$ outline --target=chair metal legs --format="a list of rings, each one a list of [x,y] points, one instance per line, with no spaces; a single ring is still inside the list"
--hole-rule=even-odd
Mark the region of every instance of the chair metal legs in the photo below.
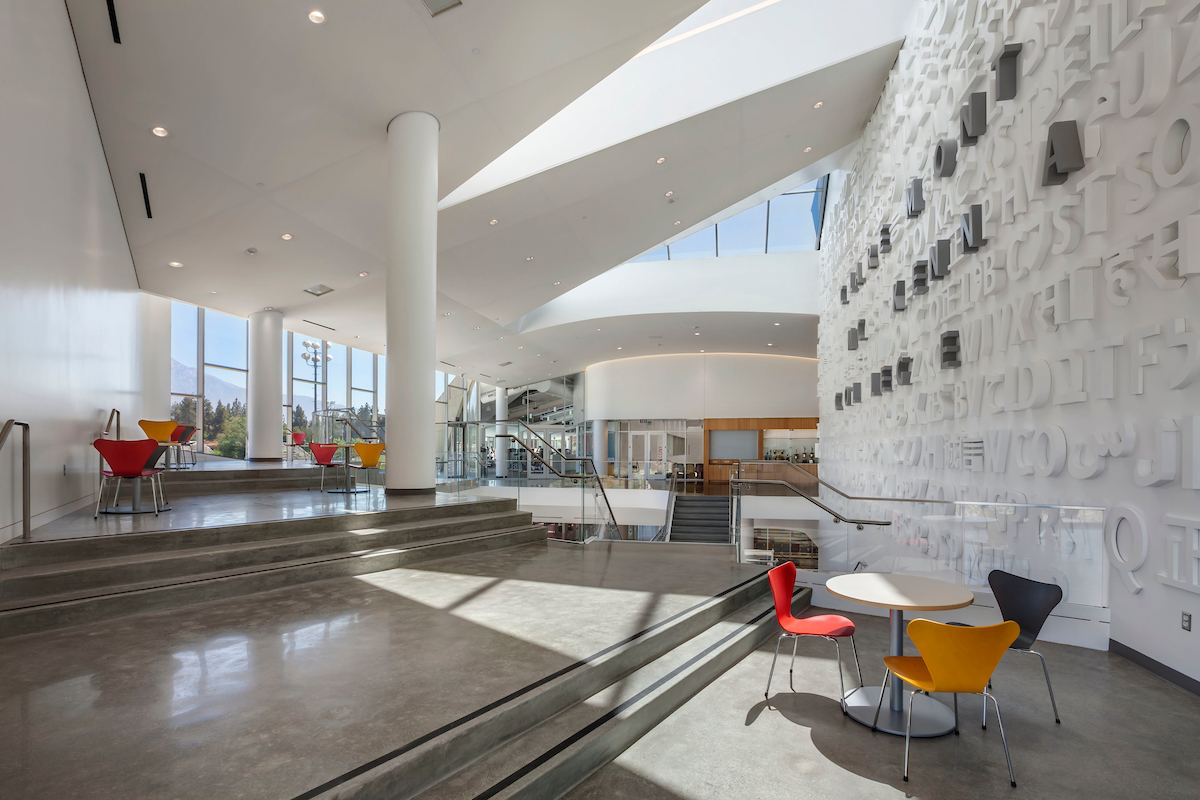
[[[986,706],[986,701],[989,697],[994,704],[997,717],[997,722],[1000,730],[1009,773],[1011,786],[1016,787],[1015,777],[1004,731],[1000,712],[998,702],[994,696],[985,691],[984,696]]]
[[[789,668],[789,687],[794,694],[795,690],[793,681],[794,665],[800,635],[784,632],[778,637],[775,653],[769,673],[767,686],[763,696],[769,700],[769,690],[777,660],[780,646],[785,638],[793,638],[793,652]],[[839,682],[841,689],[840,701],[844,715],[848,714],[845,698],[846,694],[844,688],[844,678],[840,656],[840,645],[836,637],[820,636],[822,638],[834,643],[838,668]],[[856,645],[853,636],[850,636],[854,649],[855,661],[860,680],[860,687],[862,684],[861,667],[858,660]]]
[[[954,717],[955,721],[954,732],[955,735],[960,735],[958,719],[959,719],[958,711],[958,707],[957,694],[953,694],[954,712]]]
[[[904,769],[903,772],[903,779],[906,783],[909,779],[908,775],[909,769],[909,757],[911,737],[912,704],[915,697],[918,692],[914,690],[910,694],[908,702],[908,715],[906,720]]]
[[[101,485],[97,496],[97,500],[94,515],[94,519],[98,518],[100,507],[100,503],[105,496],[105,492],[108,480],[107,476],[101,476]]]
[[[1020,652],[1029,653],[1038,656],[1041,661],[1055,717],[1056,724],[1061,724],[1057,710],[1055,699],[1045,659],[1042,655],[1036,651],[1030,650],[1021,650]]]
[[[769,673],[767,686],[763,696],[769,700],[769,690],[778,655],[779,648],[784,638],[788,636],[788,633],[783,633],[778,637],[775,653]]]
[[[886,690],[888,680],[891,674],[889,669],[885,669],[885,673],[881,687],[880,695],[872,725],[872,731],[877,730],[877,724],[882,705],[885,690]]]
[[[789,668],[789,687],[792,692],[795,693],[793,680],[794,666],[794,662],[797,652],[799,637],[794,635],[793,640],[793,652]]]

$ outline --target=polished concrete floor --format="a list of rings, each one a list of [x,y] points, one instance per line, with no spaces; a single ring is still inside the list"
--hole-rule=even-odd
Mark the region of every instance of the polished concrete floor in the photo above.
[[[587,549],[537,544],[352,578],[337,579],[245,597],[5,640],[0,648],[0,796],[16,799],[291,798],[762,571],[709,555],[636,548]]]
[[[90,507],[72,513],[32,530],[30,539],[37,541],[224,526],[248,523],[352,514],[391,509],[415,508],[473,501],[478,498],[468,492],[438,492],[432,495],[388,495],[377,486],[369,491],[349,495],[309,490],[266,491],[178,497],[172,497],[167,488],[172,510],[158,514],[103,514],[93,520],[94,508]],[[144,502],[149,506],[150,498],[147,490]]]
[[[775,644],[773,638],[697,695],[666,720],[568,795],[569,800],[787,800],[909,797],[949,800],[968,798],[1150,798],[1168,800],[1200,797],[1200,699],[1109,653],[1039,643],[1051,671],[1062,722],[1056,726],[1037,657],[1010,652],[1003,659],[994,679],[1018,785],[1011,789],[994,712],[989,714],[989,729],[981,730],[981,697],[960,696],[960,736],[913,740],[909,783],[902,782],[904,738],[873,732],[841,714],[833,646],[822,640],[800,641],[793,692],[788,686],[787,663],[781,654],[768,704],[763,694]],[[887,649],[887,621],[880,617],[848,615],[855,619],[865,680],[878,684],[884,675],[881,660]]]

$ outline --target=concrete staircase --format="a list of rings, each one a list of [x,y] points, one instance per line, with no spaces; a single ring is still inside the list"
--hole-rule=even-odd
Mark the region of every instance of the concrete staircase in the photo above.
[[[544,800],[561,796],[620,753],[778,630],[777,626],[765,572],[549,676],[303,794],[293,800],[409,800],[513,799]],[[793,612],[800,613],[810,602],[811,590],[803,587],[793,595]]]
[[[729,517],[729,496],[686,495],[676,494],[669,541],[676,542],[719,544],[728,544],[730,540]]]
[[[544,528],[533,524],[531,514],[518,511],[514,500],[496,500],[305,519],[10,545],[0,546],[0,638],[255,593],[312,581],[377,572],[434,559],[545,540]]]
[[[300,464],[294,468],[207,469],[172,469],[164,473],[164,488],[168,499],[176,497],[247,492],[286,491],[311,488],[319,485],[321,478],[320,470]],[[331,471],[324,479],[327,485],[337,480]]]

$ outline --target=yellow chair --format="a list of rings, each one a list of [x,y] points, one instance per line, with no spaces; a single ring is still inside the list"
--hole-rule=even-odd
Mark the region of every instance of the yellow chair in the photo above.
[[[163,421],[142,420],[138,423],[148,438],[156,440],[160,444],[159,457],[152,457],[156,464],[164,450],[167,455],[166,466],[170,469],[170,452],[172,447],[179,448],[178,442],[172,442],[172,436],[179,424],[173,420]]]
[[[957,735],[957,694],[982,694],[986,710],[987,699],[991,698],[996,711],[1012,787],[1016,784],[997,700],[988,691],[988,683],[1001,658],[1020,633],[1020,626],[1012,620],[997,625],[978,627],[960,627],[917,618],[908,624],[907,634],[922,655],[916,657],[890,656],[883,659],[887,668],[883,683],[885,687],[891,674],[915,688],[909,697],[904,766],[904,781],[908,781],[909,754],[911,735],[912,700],[918,692],[954,693],[955,731]],[[873,726],[877,724],[883,698],[882,691]]]
[[[379,442],[356,442],[353,447],[360,461],[360,465],[349,465],[353,468],[366,470],[368,485],[370,489],[370,470],[379,468],[381,458],[385,449],[385,443]]]

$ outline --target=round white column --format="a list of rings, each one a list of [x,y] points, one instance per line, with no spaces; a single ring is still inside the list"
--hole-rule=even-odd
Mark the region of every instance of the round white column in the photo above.
[[[497,422],[496,431],[496,478],[507,477],[508,469],[509,439],[500,437],[508,432],[508,427],[505,423],[508,419],[508,407],[507,388],[498,386],[496,390],[495,417]]]
[[[600,476],[607,476],[608,436],[608,420],[593,420],[593,461]]]
[[[283,394],[282,366],[283,362],[282,332],[283,316],[279,311],[260,311],[249,315],[248,334],[247,439],[246,450],[247,459],[253,461],[282,461],[282,416]]]
[[[406,112],[395,117],[388,126],[389,171],[388,196],[389,252],[386,289],[387,397],[387,447],[386,492],[399,494],[433,492],[435,485],[436,428],[433,389],[435,366],[438,155],[439,121],[426,112]]]

